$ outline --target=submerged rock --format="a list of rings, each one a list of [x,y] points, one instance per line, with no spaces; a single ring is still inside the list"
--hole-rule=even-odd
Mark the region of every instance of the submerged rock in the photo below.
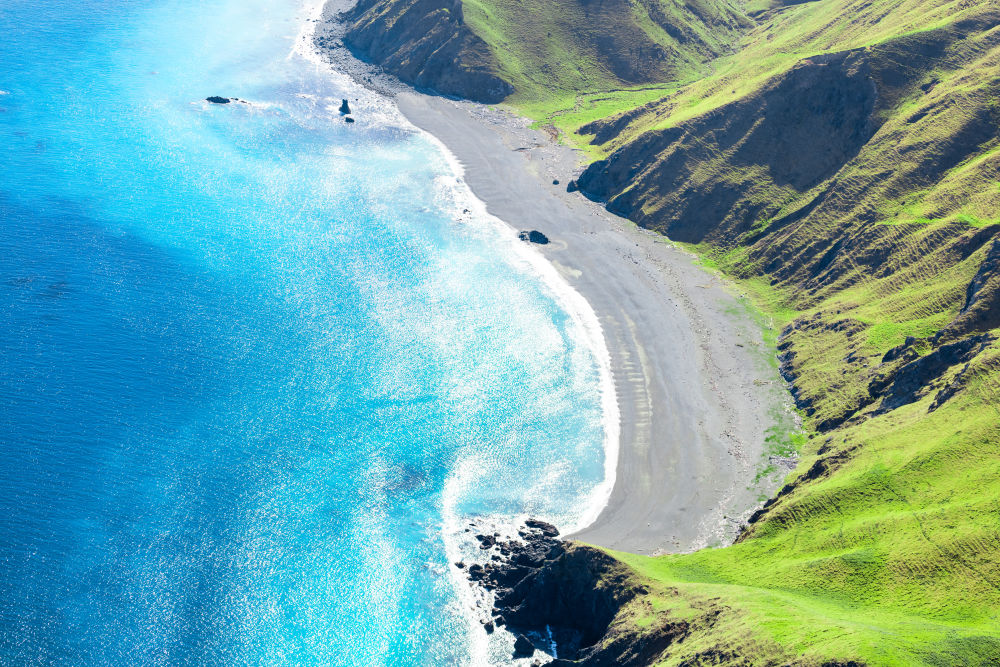
[[[519,238],[524,241],[539,244],[548,244],[549,240],[542,232],[535,230],[526,231],[526,230],[519,233]]]
[[[210,96],[206,98],[205,97],[206,101],[216,104],[227,104],[231,102],[229,98],[218,96]]]

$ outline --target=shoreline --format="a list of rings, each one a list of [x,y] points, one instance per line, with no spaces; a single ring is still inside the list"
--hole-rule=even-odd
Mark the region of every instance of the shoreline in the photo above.
[[[581,170],[577,152],[528,127],[528,121],[498,108],[419,93],[355,59],[340,45],[323,51],[323,60],[361,84],[391,98],[406,120],[432,137],[455,162],[458,174],[488,213],[506,224],[512,231],[536,229],[549,236],[551,244],[527,246],[550,264],[596,315],[609,358],[619,416],[617,456],[612,457],[606,433],[607,470],[614,483],[604,505],[592,523],[566,537],[604,547],[648,555],[689,551],[733,541],[739,527],[759,504],[759,496],[773,493],[785,471],[780,469],[757,484],[754,477],[765,464],[765,434],[788,404],[787,394],[757,326],[741,313],[745,308],[725,283],[695,264],[694,257],[656,233],[643,230],[577,194],[566,193],[565,184]],[[324,6],[321,21],[330,36],[330,19],[349,2],[333,0]]]

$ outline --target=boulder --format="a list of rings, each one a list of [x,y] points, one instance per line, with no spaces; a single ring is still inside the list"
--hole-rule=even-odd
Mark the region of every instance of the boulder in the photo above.
[[[345,115],[351,114],[352,112],[349,106],[348,99],[342,99],[342,103],[339,109],[340,114]]]
[[[550,523],[538,519],[530,518],[523,523],[528,528],[537,530],[547,537],[557,537],[559,533],[558,529]]]
[[[518,657],[527,657],[532,655],[535,649],[534,645],[523,634],[518,634],[515,640],[513,657],[517,658]]]
[[[523,241],[539,244],[548,244],[549,240],[542,232],[535,230],[527,230],[519,232],[519,238]]]
[[[210,96],[206,98],[206,101],[216,104],[227,104],[231,102],[229,98],[218,96]]]

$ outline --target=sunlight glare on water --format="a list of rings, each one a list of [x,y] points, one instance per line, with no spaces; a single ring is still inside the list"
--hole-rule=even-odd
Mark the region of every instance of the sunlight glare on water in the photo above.
[[[0,357],[0,510],[9,520],[0,523],[0,662],[7,664],[463,664],[479,635],[449,561],[469,517],[508,519],[530,513],[571,524],[604,474],[601,383],[595,353],[567,302],[510,231],[475,207],[438,144],[408,127],[384,101],[292,53],[306,13],[295,0],[62,0],[44,3],[10,0],[0,11],[0,97],[2,353]],[[356,100],[358,123],[343,124],[335,110],[344,95]],[[208,95],[237,97],[244,101],[212,106]]]

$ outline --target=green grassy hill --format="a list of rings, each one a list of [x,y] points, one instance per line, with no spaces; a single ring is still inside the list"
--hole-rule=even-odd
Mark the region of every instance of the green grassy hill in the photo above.
[[[691,619],[688,635],[649,664],[828,664],[833,660],[874,665],[1000,665],[1000,343],[1000,15],[1000,7],[984,3],[815,1],[762,13],[739,56],[716,61],[716,72],[662,100],[581,127],[599,159],[579,179],[582,189],[617,212],[690,245],[712,266],[742,282],[764,309],[786,324],[779,346],[781,362],[811,434],[796,472],[735,546],[655,559],[619,554],[652,591],[626,607],[611,632],[635,633],[681,617]]]
[[[535,113],[559,104],[573,104],[580,93],[596,93],[693,79],[708,72],[707,61],[733,50],[740,35],[753,24],[725,0],[556,0],[529,3],[521,0],[467,0],[463,2],[467,24],[490,44],[497,58],[500,75],[512,84],[514,93],[507,102]]]
[[[359,56],[375,61],[410,84],[485,102],[506,101],[535,116],[575,103],[577,95],[615,90],[629,97],[637,87],[642,100],[662,95],[664,82],[691,81],[709,72],[708,61],[734,51],[741,35],[754,23],[726,0],[547,0],[533,3],[525,0],[361,0],[343,16],[348,28],[344,40]]]
[[[797,468],[733,546],[655,558],[613,553],[627,568],[615,570],[615,583],[639,592],[620,608],[588,664],[676,665],[997,665],[1000,657],[1000,3],[968,0],[754,0],[747,5],[663,0],[462,0],[463,27],[483,42],[489,71],[512,87],[506,103],[542,124],[554,126],[595,160],[578,180],[584,195],[699,252],[707,266],[734,278],[783,329],[776,350],[809,434]]]

